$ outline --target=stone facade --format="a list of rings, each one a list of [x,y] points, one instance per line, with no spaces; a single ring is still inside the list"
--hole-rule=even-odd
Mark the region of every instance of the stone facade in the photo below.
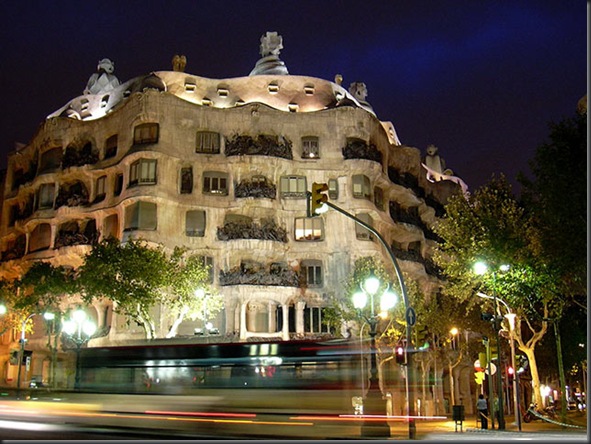
[[[177,70],[155,72],[121,83],[111,79],[108,90],[93,94],[87,91],[48,116],[30,142],[9,155],[5,176],[0,225],[1,278],[17,277],[26,261],[47,260],[56,265],[79,266],[92,241],[111,235],[123,241],[134,236],[171,247],[181,244],[213,264],[213,284],[225,300],[225,308],[214,323],[221,333],[220,339],[246,341],[255,338],[289,339],[329,333],[322,323],[322,311],[331,295],[342,295],[344,282],[357,258],[373,255],[390,264],[386,251],[369,233],[335,210],[308,218],[306,193],[314,182],[328,183],[331,202],[368,222],[386,238],[399,259],[400,266],[427,294],[436,292],[440,284],[430,259],[436,240],[431,228],[442,212],[442,205],[452,193],[461,192],[461,179],[429,181],[421,164],[421,150],[401,144],[392,123],[380,121],[368,103],[331,81],[284,73],[268,74],[258,69],[249,76],[229,79],[208,79]],[[95,307],[93,316],[109,335],[91,341],[95,345],[116,344],[129,339],[142,339],[142,330],[117,317],[107,301]],[[179,335],[192,335],[197,324],[187,321],[179,327]],[[171,320],[157,307],[161,337]],[[236,236],[233,223],[259,234]],[[42,372],[42,362],[33,365],[33,374]],[[289,276],[309,275],[307,283]]]

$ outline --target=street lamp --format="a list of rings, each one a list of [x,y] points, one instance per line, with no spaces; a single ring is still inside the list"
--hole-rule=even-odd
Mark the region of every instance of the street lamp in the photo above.
[[[504,408],[503,403],[503,392],[501,368],[501,353],[498,323],[497,322],[497,310],[496,281],[496,270],[491,270],[493,282],[492,288],[493,290],[494,312],[493,319],[493,326],[496,338],[498,359],[497,380],[497,386],[498,409],[499,416],[498,421],[498,430],[505,430]],[[476,262],[473,269],[476,274],[483,275],[488,271],[488,267],[486,263],[482,262]],[[507,265],[500,265],[500,271],[507,271],[510,267]],[[494,403],[492,407],[494,418]]]
[[[383,415],[384,411],[382,398],[377,373],[378,373],[376,356],[377,352],[375,337],[377,334],[377,327],[381,313],[383,315],[396,304],[397,296],[387,288],[380,298],[380,313],[376,313],[375,301],[374,297],[377,293],[381,285],[381,283],[378,278],[372,275],[366,279],[364,284],[360,283],[361,291],[356,292],[353,296],[353,304],[356,309],[360,310],[366,307],[369,295],[370,311],[370,316],[362,315],[370,328],[369,332],[370,338],[370,380],[364,408],[364,414]],[[373,421],[369,422],[365,420],[362,426],[361,431],[362,435],[367,436],[390,436],[390,428],[386,421]]]
[[[29,320],[34,316],[41,313],[31,313],[23,320],[21,328],[21,337],[19,341],[20,345],[17,363],[18,367],[17,374],[17,399],[21,398],[20,397],[21,375],[22,367],[22,361],[24,360],[26,337],[25,338],[26,330],[26,325]],[[54,314],[46,311],[43,315],[45,319],[49,320],[53,320],[55,316]]]
[[[74,389],[79,391],[80,385],[80,350],[82,346],[90,340],[96,331],[96,325],[88,317],[85,311],[79,308],[73,312],[70,319],[63,322],[63,331],[76,346],[76,361],[75,382]]]
[[[518,427],[518,430],[521,431],[521,422],[519,396],[519,374],[516,369],[515,350],[514,340],[515,338],[515,324],[516,314],[510,312],[504,315],[507,319],[510,327],[510,340],[511,356],[512,368],[514,372],[513,381],[514,405],[514,409],[515,421]]]

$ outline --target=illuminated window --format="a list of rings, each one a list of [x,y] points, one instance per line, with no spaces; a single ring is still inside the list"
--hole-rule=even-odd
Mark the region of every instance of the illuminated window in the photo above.
[[[306,198],[307,187],[306,176],[282,176],[280,179],[280,194],[282,198]]]
[[[206,131],[198,131],[196,139],[196,153],[218,154],[220,151],[220,134],[216,132]]]
[[[277,82],[272,82],[268,85],[268,89],[269,93],[274,94],[278,93],[279,89],[279,86]]]
[[[218,96],[224,98],[228,96],[229,92],[228,88],[224,85],[220,85],[217,89]]]
[[[295,218],[295,241],[319,241],[324,239],[324,234],[323,219],[320,217],[313,217],[309,218]]]
[[[288,110],[291,112],[297,112],[299,108],[299,105],[296,103],[289,103],[288,106]]]
[[[154,143],[158,142],[159,134],[159,125],[156,123],[145,123],[139,125],[134,128],[134,144],[143,144]]]
[[[300,140],[302,140],[302,158],[306,158],[311,159],[319,158],[319,146],[318,137],[308,136],[310,137],[304,137]]]
[[[328,184],[329,189],[328,190],[328,195],[330,199],[334,199],[334,200],[338,199],[339,192],[337,179],[329,179]]]
[[[154,159],[140,159],[131,164],[130,169],[130,177],[129,186],[140,185],[151,185],[156,184],[156,171],[157,161]]]
[[[314,85],[308,84],[307,83],[304,87],[304,91],[306,95],[313,95],[314,93],[314,89],[315,89]]]
[[[193,187],[193,171],[192,167],[182,167],[180,173],[180,194],[188,194],[192,193]]]
[[[228,174],[223,172],[215,172],[212,171],[203,173],[203,194],[211,194],[228,195]]]
[[[113,135],[106,140],[105,147],[105,153],[104,157],[105,159],[115,157],[117,153],[118,145],[118,135]]]
[[[364,227],[357,223],[355,225],[356,235],[357,239],[362,240],[366,240],[373,241],[373,236],[370,231],[369,231]],[[356,215],[357,218],[368,225],[373,228],[373,220],[369,214],[365,213],[360,214]]]
[[[185,225],[186,226],[185,231],[187,236],[194,237],[202,237],[205,235],[206,219],[205,217],[206,215],[204,210],[191,210],[186,212]]]
[[[185,91],[188,93],[194,93],[196,88],[196,83],[194,79],[188,78],[186,79],[185,80]]]
[[[38,191],[38,210],[44,209],[48,209],[53,208],[54,204],[55,192],[55,183],[50,183],[46,184],[42,184]]]
[[[309,287],[321,287],[323,284],[323,277],[322,262],[318,260],[303,260],[301,266],[301,275],[303,282],[303,284]]]
[[[358,198],[371,199],[371,189],[370,180],[367,176],[363,175],[353,175],[352,179],[353,185],[353,197]]]
[[[139,201],[125,208],[125,224],[124,231],[143,230],[156,230],[157,226],[157,207],[155,203],[147,202],[143,202]]]
[[[202,105],[205,106],[211,106],[213,103],[214,102],[210,99],[206,97],[203,97],[202,101]]]

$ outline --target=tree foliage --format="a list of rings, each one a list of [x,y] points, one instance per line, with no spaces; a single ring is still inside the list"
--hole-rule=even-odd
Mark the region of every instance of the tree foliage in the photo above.
[[[516,339],[519,349],[526,353],[530,362],[533,384],[537,402],[541,403],[539,392],[539,380],[534,351],[548,330],[548,319],[553,309],[556,314],[560,311],[553,271],[539,257],[540,246],[539,235],[531,217],[513,195],[511,188],[505,177],[494,178],[467,199],[463,196],[454,196],[446,206],[446,215],[434,229],[443,241],[434,258],[448,279],[444,292],[472,305],[483,306],[483,311],[490,311],[491,300],[477,297],[478,292],[501,299],[517,314]],[[476,275],[472,268],[478,260],[488,264],[490,271],[482,275]],[[500,316],[504,313],[499,302],[495,316]],[[501,272],[501,265],[509,265],[509,271]]]
[[[162,288],[166,286],[167,257],[161,246],[149,246],[142,240],[131,239],[125,243],[121,243],[116,239],[108,238],[94,246],[85,257],[83,265],[78,269],[78,276],[84,299],[90,303],[94,299],[108,298],[114,302],[114,311],[123,314],[140,325],[145,329],[148,338],[153,338],[155,334],[155,323],[150,312],[155,305],[163,300]]]
[[[550,125],[549,141],[539,146],[530,164],[534,179],[529,179],[521,173],[518,180],[522,183],[524,202],[531,214],[540,233],[540,255],[547,266],[555,271],[560,294],[570,298],[586,311],[587,278],[587,116],[586,112]]]
[[[154,338],[157,334],[155,321],[153,317],[153,308],[158,305],[162,305],[173,320],[173,326],[168,336],[176,335],[176,329],[186,315],[195,319],[204,308],[204,297],[208,296],[205,306],[213,317],[222,307],[221,299],[212,295],[208,283],[209,273],[201,258],[197,256],[187,256],[185,248],[175,248],[169,255],[162,245],[154,245],[140,239],[131,239],[124,244],[113,238],[108,238],[94,246],[86,256],[83,264],[78,271],[78,285],[86,302],[91,302],[95,299],[105,298],[113,301],[114,311],[124,315],[144,328],[148,339]],[[204,290],[204,295],[201,300],[194,293],[199,288]]]

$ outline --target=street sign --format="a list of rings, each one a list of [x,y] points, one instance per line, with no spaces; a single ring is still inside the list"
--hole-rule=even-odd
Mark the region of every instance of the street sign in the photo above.
[[[495,364],[491,363],[490,364],[490,370],[491,370],[490,374],[493,375],[496,373],[497,368]],[[485,371],[485,372],[488,376],[489,373],[488,368],[486,368]]]
[[[408,307],[406,311],[406,321],[410,326],[414,326],[416,322],[416,313],[413,307]]]

